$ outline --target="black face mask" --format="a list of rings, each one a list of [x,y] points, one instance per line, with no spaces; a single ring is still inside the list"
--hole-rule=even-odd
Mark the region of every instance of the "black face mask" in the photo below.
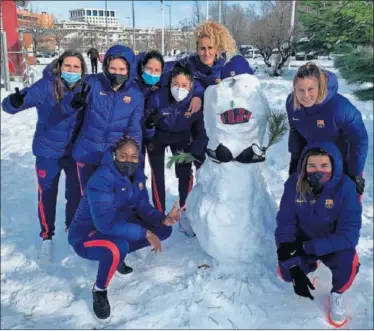
[[[128,162],[123,162],[116,160],[115,161],[114,160],[115,164],[116,167],[123,176],[131,177],[132,176],[136,173],[138,167],[138,163]]]
[[[112,87],[120,86],[128,80],[128,74],[124,75],[118,74],[112,74],[108,72],[107,71],[106,75],[108,78]]]
[[[216,150],[207,149],[207,154],[214,162],[219,163],[224,163],[232,161],[237,161],[241,163],[246,163],[244,164],[250,163],[265,162],[265,154],[266,148],[260,148],[257,144],[253,144],[249,147],[241,152],[236,158],[233,158],[231,151],[225,146],[221,144],[219,144]],[[256,150],[258,150],[257,152],[256,154]]]

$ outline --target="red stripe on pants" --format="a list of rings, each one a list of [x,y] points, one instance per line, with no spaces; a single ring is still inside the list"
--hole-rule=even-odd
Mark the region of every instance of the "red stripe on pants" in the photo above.
[[[46,238],[48,237],[49,229],[46,219],[43,201],[42,202],[42,197],[43,191],[39,183],[38,171],[37,167],[35,167],[36,171],[38,187],[38,207],[41,219],[42,225],[44,226],[45,230],[42,234],[42,238]]]
[[[352,284],[356,275],[358,266],[359,265],[359,261],[358,257],[357,252],[356,252],[353,260],[351,273],[349,278],[347,282],[342,288],[337,291],[340,293],[342,293],[346,291]]]
[[[106,288],[109,284],[119,263],[120,255],[118,248],[113,242],[105,240],[92,240],[94,241],[84,242],[84,247],[88,248],[97,246],[101,247],[105,247],[109,249],[113,255],[113,259],[112,263],[107,279],[105,283]]]
[[[84,167],[84,164],[79,162],[76,162],[77,172],[79,182],[80,188],[81,196],[83,196],[83,190],[81,180],[79,168],[79,164],[83,164]]]
[[[155,175],[154,174],[153,168],[151,167],[152,186],[153,191],[156,202],[156,207],[159,211],[163,212],[163,209],[160,200],[157,188]]]

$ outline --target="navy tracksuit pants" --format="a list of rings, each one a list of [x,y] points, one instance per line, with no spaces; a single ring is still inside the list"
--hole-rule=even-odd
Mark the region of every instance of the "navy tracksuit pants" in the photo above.
[[[71,157],[71,156],[58,159],[52,159],[36,156],[36,170],[38,186],[38,213],[41,229],[40,236],[44,239],[50,238],[54,235],[55,227],[56,206],[57,200],[59,178],[62,170],[64,170],[66,176],[65,193],[66,204],[65,211],[65,223],[67,227],[69,227],[80,201],[81,196],[75,161]]]
[[[99,261],[99,264],[96,282],[97,287],[104,289],[108,286],[117,268],[118,264],[122,262],[128,253],[141,249],[150,245],[150,244],[146,238],[136,241],[127,240],[122,237],[104,234],[97,231],[92,231],[81,241],[77,243],[74,247],[76,253],[83,258],[90,260]],[[172,227],[165,226],[163,225],[159,227],[149,226],[140,220],[136,220],[133,222],[141,225],[145,228],[148,229],[158,236],[161,241],[166,239],[171,235]]]
[[[153,142],[148,143],[146,147],[151,168],[152,188],[152,195],[154,206],[160,211],[165,212],[165,150],[167,146],[169,146],[173,155],[177,154],[178,151],[182,151],[188,153],[190,152],[189,146],[189,142],[184,142],[172,144],[167,144],[151,141]],[[180,164],[175,164],[175,172],[178,179],[179,202],[180,206],[184,206],[187,198],[188,193],[192,190],[193,182],[192,163],[184,163]]]
[[[332,272],[332,292],[344,293],[352,284],[357,273],[358,273],[360,264],[356,250],[344,250],[323,256],[317,257],[313,255],[308,256],[302,260],[301,269],[307,274],[314,271],[316,268],[317,259],[326,265]],[[292,278],[289,272],[289,270],[278,266],[278,274],[285,282],[292,282]]]

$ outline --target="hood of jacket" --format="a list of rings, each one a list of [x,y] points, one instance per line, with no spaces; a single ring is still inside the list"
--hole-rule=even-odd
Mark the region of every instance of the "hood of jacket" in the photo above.
[[[131,85],[135,79],[137,75],[137,64],[136,57],[132,49],[126,46],[120,45],[114,45],[108,49],[104,57],[103,66],[103,71],[107,81],[108,81],[109,84],[109,79],[106,77],[105,72],[106,74],[107,59],[111,56],[117,56],[123,59],[127,62],[129,67],[128,74],[128,78],[126,82],[122,85],[120,89],[125,89]]]
[[[324,185],[331,188],[335,186],[341,180],[343,173],[343,163],[341,154],[339,150],[335,144],[331,142],[315,142],[309,144],[304,148],[299,161],[298,166],[297,172],[298,176],[300,175],[303,161],[306,155],[311,149],[315,148],[319,148],[325,151],[329,155],[333,162],[333,173],[331,179]]]

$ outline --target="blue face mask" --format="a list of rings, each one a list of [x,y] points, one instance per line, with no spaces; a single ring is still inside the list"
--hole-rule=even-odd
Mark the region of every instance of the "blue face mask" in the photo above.
[[[160,76],[162,75],[154,75],[150,74],[145,71],[143,71],[142,77],[145,83],[149,85],[153,85],[157,83],[160,79]]]
[[[81,79],[81,73],[66,72],[62,72],[61,74],[61,78],[66,81],[69,85],[71,85],[75,83]]]

